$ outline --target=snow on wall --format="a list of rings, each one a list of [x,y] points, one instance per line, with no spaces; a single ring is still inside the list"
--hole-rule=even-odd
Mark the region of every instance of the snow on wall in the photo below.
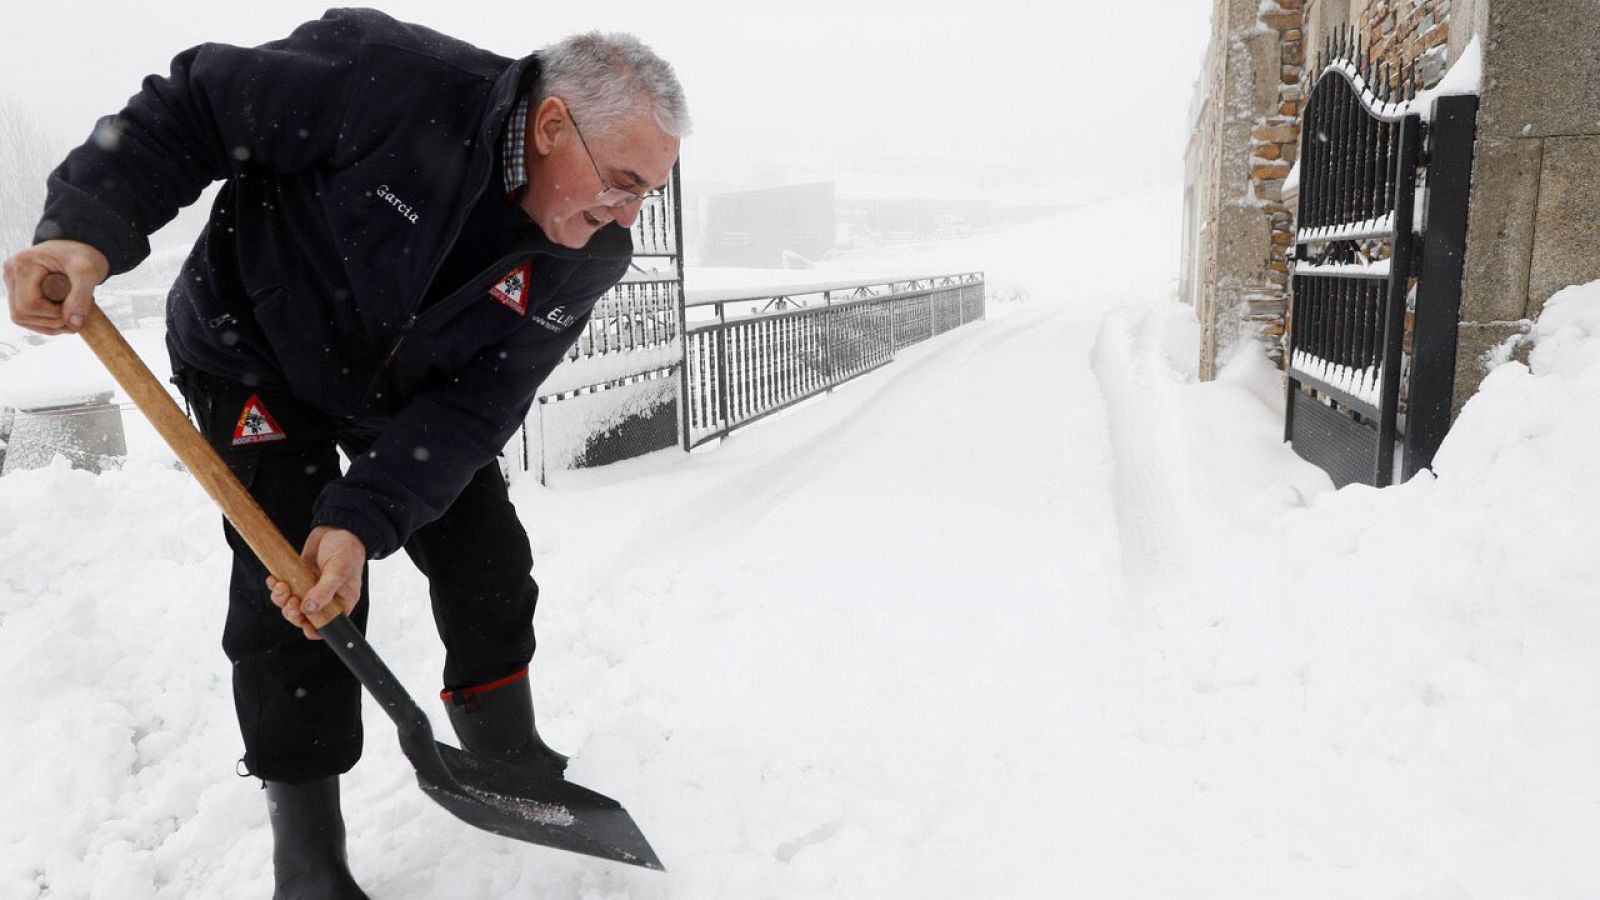
[[[529,446],[528,474],[536,478],[549,471],[572,468],[582,460],[596,438],[634,417],[660,415],[664,408],[677,409],[671,401],[676,397],[678,382],[673,372],[665,375],[535,405],[526,424]],[[512,450],[519,449],[520,436],[512,439]],[[523,476],[519,473],[513,473],[513,481]]]

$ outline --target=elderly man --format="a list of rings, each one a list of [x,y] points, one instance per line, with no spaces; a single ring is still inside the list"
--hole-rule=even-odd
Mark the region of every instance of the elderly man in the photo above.
[[[225,632],[247,771],[264,780],[270,806],[277,896],[362,896],[346,865],[337,781],[362,752],[358,684],[316,637],[303,613],[333,603],[365,627],[364,563],[403,548],[426,577],[445,654],[443,679],[450,720],[466,749],[559,775],[567,762],[537,737],[527,678],[536,595],[529,546],[494,460],[529,411],[536,389],[583,329],[598,298],[623,276],[632,256],[627,227],[668,179],[689,121],[672,67],[629,35],[575,35],[516,62],[372,11],[342,10],[254,50],[208,43],[181,54],[54,171],[35,244],[4,263],[13,321],[47,335],[77,331],[101,280],[136,266],[148,252],[147,237],[216,179],[226,182],[169,298],[168,341],[175,377],[204,433],[320,576],[314,590],[293,598],[228,528],[234,559]],[[41,281],[52,271],[69,275],[73,290],[60,307],[42,298]],[[341,474],[337,449],[352,461]]]

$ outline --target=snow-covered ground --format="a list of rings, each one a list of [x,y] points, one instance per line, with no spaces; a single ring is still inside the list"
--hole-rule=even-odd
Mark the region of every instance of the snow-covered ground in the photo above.
[[[543,585],[535,683],[545,737],[575,758],[570,776],[624,801],[670,869],[652,873],[510,842],[465,828],[416,790],[387,720],[368,704],[368,756],[344,781],[353,868],[374,897],[725,898],[1419,898],[1594,897],[1600,886],[1600,665],[1600,562],[1586,528],[1600,500],[1600,284],[1552,300],[1529,364],[1503,363],[1467,408],[1430,474],[1397,488],[1340,490],[1281,445],[1280,382],[1263,360],[1242,355],[1213,384],[1191,382],[1196,324],[1170,297],[1176,255],[1147,236],[1177,235],[1174,191],[1151,191],[1044,223],[874,262],[988,271],[991,318],[911,349],[891,366],[704,453],[673,452],[515,487]],[[94,477],[59,466],[0,480],[0,897],[259,897],[271,892],[265,805],[254,781],[232,777],[238,744],[219,641],[227,563],[209,501],[159,451],[137,441],[126,468]],[[374,564],[371,640],[419,700],[434,692],[440,659],[422,580],[402,558]]]

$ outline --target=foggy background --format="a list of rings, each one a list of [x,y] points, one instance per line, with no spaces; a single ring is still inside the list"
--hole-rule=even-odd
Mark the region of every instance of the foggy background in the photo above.
[[[575,30],[631,30],[674,64],[685,87],[696,129],[681,151],[691,261],[701,253],[709,198],[717,194],[806,184],[827,186],[840,210],[840,241],[873,242],[997,227],[1033,206],[1073,206],[1127,190],[1180,181],[1188,99],[1207,35],[1210,4],[1200,0],[1070,2],[1043,12],[1020,0],[963,3],[821,2],[763,13],[736,3],[635,3],[421,2],[379,3],[388,12],[515,58]],[[0,53],[0,127],[23,126],[47,136],[53,154],[82,141],[96,117],[118,110],[146,74],[165,71],[172,55],[205,40],[251,45],[278,38],[325,10],[322,3],[241,4],[182,0],[157,4],[90,3],[11,6],[5,14],[7,39]],[[33,219],[41,198],[5,183],[4,215]],[[783,201],[737,210],[725,206],[721,214],[772,217]],[[154,241],[156,247],[188,240],[182,224]],[[898,213],[886,219],[881,202],[896,201]],[[0,234],[8,254],[19,239]]]

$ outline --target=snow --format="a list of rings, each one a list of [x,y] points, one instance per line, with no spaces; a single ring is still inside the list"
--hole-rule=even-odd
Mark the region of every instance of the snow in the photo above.
[[[1382,367],[1377,365],[1360,368],[1339,364],[1316,356],[1306,351],[1296,351],[1291,358],[1292,365],[1295,370],[1318,380],[1376,408],[1382,407],[1379,389],[1382,383]]]
[[[1413,104],[1423,112],[1426,121],[1435,101],[1440,96],[1476,95],[1481,92],[1483,62],[1480,41],[1475,35],[1469,41],[1455,62],[1436,85],[1419,92]]]
[[[1412,99],[1389,102],[1381,100],[1373,86],[1368,84],[1364,75],[1354,63],[1346,60],[1336,60],[1325,67],[1324,72],[1339,70],[1347,76],[1365,106],[1373,116],[1393,122],[1408,114],[1416,113],[1424,123],[1431,120],[1436,99],[1446,96],[1480,94],[1483,68],[1481,47],[1475,35],[1468,42],[1457,59],[1433,87],[1417,91]]]
[[[1368,83],[1366,76],[1355,62],[1344,59],[1335,59],[1324,67],[1319,79],[1330,72],[1337,71],[1342,72],[1351,83],[1353,89],[1367,110],[1373,117],[1392,122],[1397,121],[1413,111],[1414,101],[1400,100],[1385,100],[1381,98],[1378,85]]]
[[[1332,485],[1281,443],[1282,381],[1247,341],[1214,383],[1191,380],[1199,325],[1171,299],[1176,256],[1127,235],[1179,234],[1173,187],[997,234],[903,250],[862,268],[937,262],[990,274],[990,318],[913,347],[887,367],[702,453],[669,452],[512,488],[532,538],[542,594],[534,683],[544,737],[573,760],[569,776],[626,804],[669,869],[653,873],[513,842],[464,827],[420,792],[381,711],[367,703],[367,757],[343,782],[353,868],[369,892],[380,897],[782,898],[1167,897],[1424,898],[1579,897],[1600,891],[1600,860],[1589,845],[1600,824],[1600,562],[1585,526],[1600,502],[1600,284],[1561,292],[1531,329],[1528,362],[1503,361],[1467,406],[1429,473],[1387,490]],[[258,785],[232,775],[238,745],[220,636],[228,561],[211,505],[166,454],[131,438],[126,466],[97,476],[58,466],[0,477],[0,897],[259,897],[270,893],[270,840]],[[373,565],[371,642],[415,697],[428,699],[441,661],[422,579],[401,557]]]
[[[115,381],[107,370],[95,364],[93,356],[84,343],[75,342],[50,342],[19,352],[15,358],[0,365],[0,405],[29,410],[74,405],[116,389]]]
[[[1296,240],[1302,243],[1318,241],[1353,240],[1368,237],[1389,235],[1393,230],[1393,213],[1389,212],[1375,218],[1343,224],[1301,229],[1297,232]]]
[[[1388,258],[1354,263],[1300,264],[1296,266],[1295,273],[1301,275],[1349,275],[1378,278],[1386,278],[1390,272],[1390,261]]]

